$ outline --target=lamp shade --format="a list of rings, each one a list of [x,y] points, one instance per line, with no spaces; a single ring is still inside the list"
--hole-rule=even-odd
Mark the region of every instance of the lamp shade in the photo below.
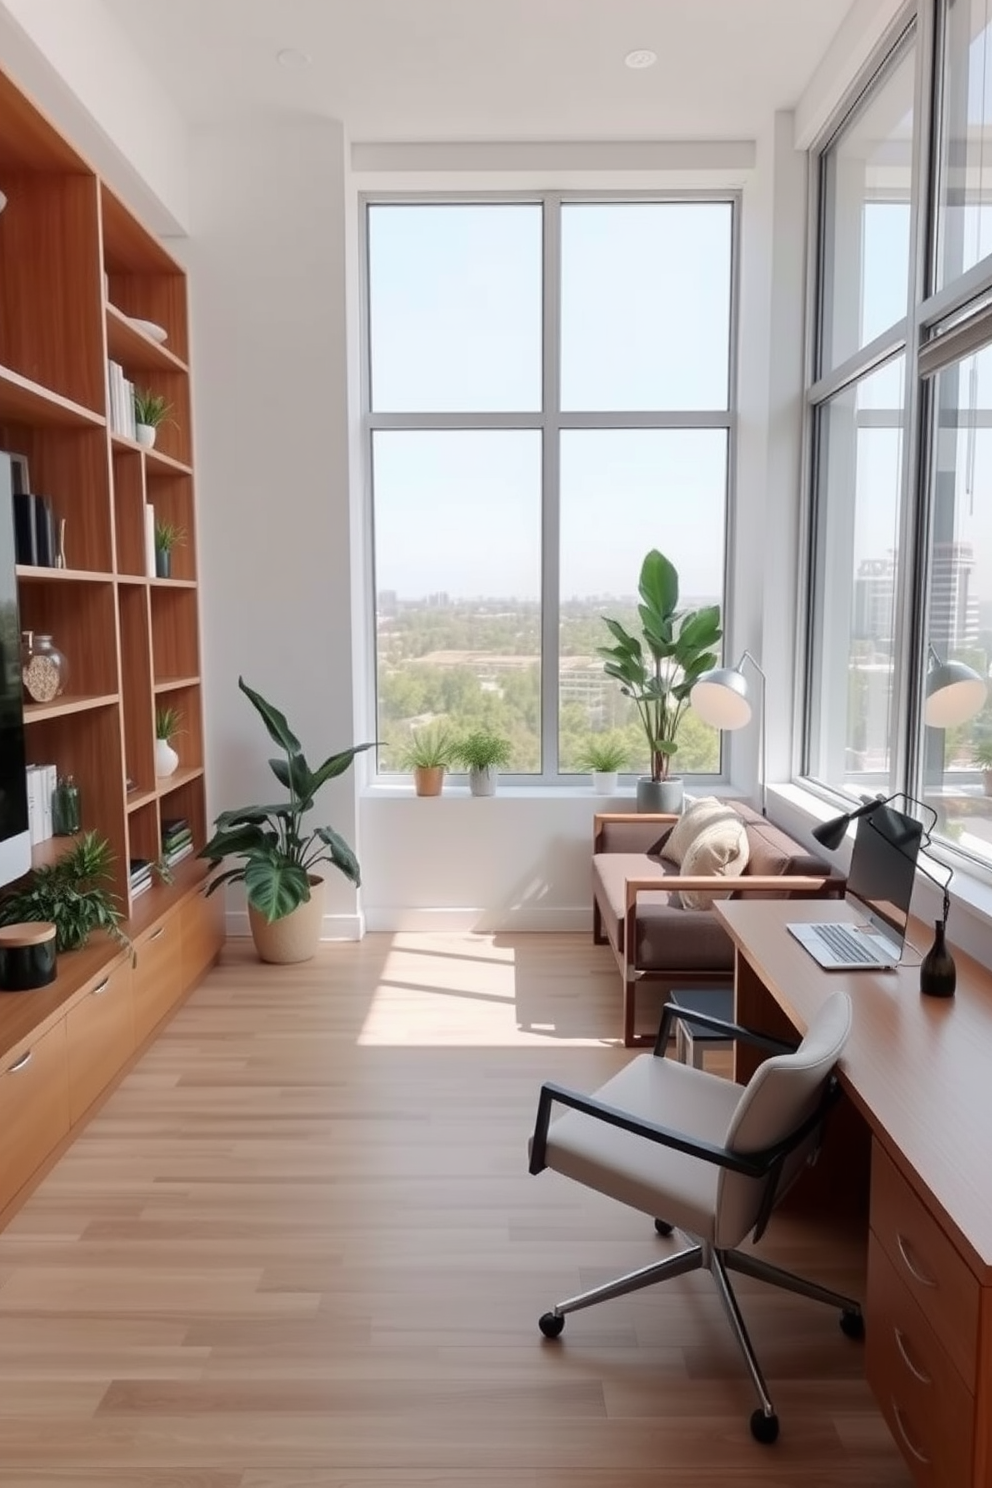
[[[735,730],[748,724],[753,716],[747,681],[737,668],[716,668],[702,674],[691,689],[690,704],[701,720],[723,730]]]
[[[924,707],[924,721],[929,727],[946,728],[966,722],[980,711],[986,701],[987,684],[975,670],[961,662],[947,661],[933,666],[927,674]]]

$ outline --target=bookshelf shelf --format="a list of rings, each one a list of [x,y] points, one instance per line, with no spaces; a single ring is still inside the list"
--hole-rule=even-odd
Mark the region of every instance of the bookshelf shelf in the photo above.
[[[65,694],[50,703],[26,703],[24,707],[24,721],[26,726],[35,723],[47,721],[102,708],[113,707],[119,703],[119,693],[96,695],[77,695]]]

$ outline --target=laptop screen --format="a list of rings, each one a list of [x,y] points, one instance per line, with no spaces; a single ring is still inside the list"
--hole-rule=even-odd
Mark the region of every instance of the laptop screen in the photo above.
[[[855,839],[847,883],[847,893],[867,914],[874,928],[896,942],[901,950],[905,937],[913,888],[916,862],[922,838],[922,825],[912,818],[890,807],[880,805],[878,809],[857,820]]]

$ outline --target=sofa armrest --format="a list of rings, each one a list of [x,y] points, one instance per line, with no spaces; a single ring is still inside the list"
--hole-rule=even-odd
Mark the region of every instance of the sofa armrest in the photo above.
[[[686,891],[699,892],[729,890],[736,895],[746,895],[753,892],[819,895],[830,881],[829,877],[793,876],[783,874],[727,877],[720,875],[692,875],[660,874],[656,877],[625,879],[625,908],[628,913],[636,904],[638,894],[643,891]]]
[[[597,812],[593,818],[593,853],[611,852],[646,852],[657,840],[665,828],[673,826],[679,819],[678,814],[634,812]]]

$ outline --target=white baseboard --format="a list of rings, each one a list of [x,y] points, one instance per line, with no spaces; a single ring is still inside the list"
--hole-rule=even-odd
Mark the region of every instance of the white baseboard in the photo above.
[[[372,907],[365,910],[365,927],[368,932],[447,933],[553,932],[592,932],[592,909],[587,906],[565,906],[544,909],[524,908],[502,908],[497,911],[487,908],[415,908],[398,905]]]
[[[366,928],[364,915],[360,913],[353,914],[325,914],[322,918],[320,941],[338,941],[342,940],[357,941],[363,938]],[[247,910],[227,912],[225,917],[226,933],[229,938],[250,937],[251,934]]]

